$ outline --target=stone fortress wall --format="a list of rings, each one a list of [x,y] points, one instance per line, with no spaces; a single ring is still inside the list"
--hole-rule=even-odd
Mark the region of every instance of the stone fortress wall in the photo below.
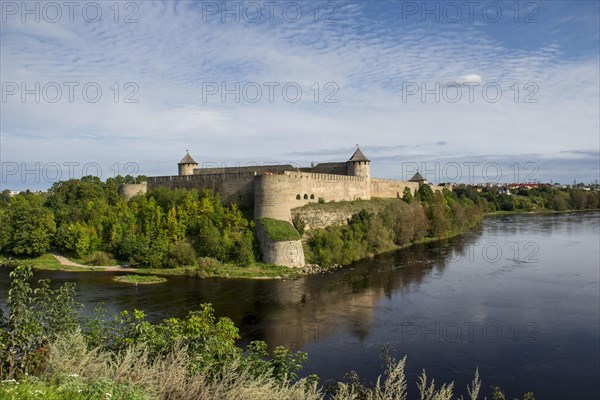
[[[133,185],[123,185],[119,191],[126,198],[160,187],[190,189],[210,189],[219,194],[224,203],[236,203],[243,206],[253,206],[257,237],[259,241],[264,262],[293,267],[302,267],[305,263],[301,240],[294,241],[276,242],[268,237],[260,221],[263,217],[292,222],[291,210],[321,200],[326,202],[338,201],[369,200],[374,197],[381,198],[401,198],[406,187],[414,194],[425,181],[418,173],[410,181],[370,178],[370,162],[358,148],[353,156],[344,163],[330,163],[318,164],[313,168],[296,168],[290,165],[219,168],[202,169],[187,153],[178,165],[178,176],[147,177],[147,184]],[[440,191],[451,187],[432,185],[432,191]],[[311,171],[333,171],[336,173],[309,172]],[[346,175],[341,174],[345,169]]]
[[[210,189],[219,194],[223,202],[228,204],[234,202],[240,205],[252,206],[254,202],[254,181],[257,176],[255,172],[223,172],[225,173],[205,174],[198,174],[178,176],[147,177],[147,189],[152,190],[161,187],[172,189]]]

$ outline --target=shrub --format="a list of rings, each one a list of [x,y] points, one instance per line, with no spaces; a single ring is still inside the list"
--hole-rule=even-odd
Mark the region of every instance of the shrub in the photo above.
[[[301,216],[297,214],[293,216],[293,218],[292,223],[298,232],[301,236],[304,234],[306,225],[305,221],[300,217]]]
[[[413,200],[413,195],[411,190],[409,187],[405,187],[403,191],[402,201],[403,199],[406,203],[411,204]]]
[[[88,256],[83,258],[83,263],[88,265],[103,266],[107,266],[115,263],[115,261],[109,253],[101,251],[96,251]]]
[[[185,266],[196,266],[196,258],[197,256],[195,251],[191,244],[186,241],[182,240],[176,242],[172,244],[169,253],[169,264],[174,267]]]
[[[198,267],[200,270],[206,273],[210,274],[214,273],[219,270],[218,269],[222,267],[222,263],[216,259],[209,257],[199,257],[197,261]]]

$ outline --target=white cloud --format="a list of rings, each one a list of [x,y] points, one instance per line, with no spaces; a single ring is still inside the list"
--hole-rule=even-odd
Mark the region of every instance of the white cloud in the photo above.
[[[465,83],[474,84],[481,84],[483,80],[481,76],[476,74],[468,74],[470,75],[466,75],[458,77],[455,82],[459,84],[467,84]]]
[[[12,21],[3,25],[1,57],[2,82],[97,82],[103,89],[102,101],[90,104],[80,98],[73,103],[21,102],[17,95],[2,104],[2,160],[53,160],[94,159],[109,163],[115,159],[149,160],[141,172],[172,173],[171,166],[157,171],[157,166],[176,162],[187,147],[198,161],[273,161],[309,163],[308,156],[282,154],[347,146],[350,153],[355,142],[365,146],[407,146],[398,157],[421,154],[423,143],[448,142],[446,146],[430,149],[432,157],[446,152],[467,158],[496,152],[503,155],[531,153],[553,155],[565,149],[598,149],[599,65],[596,52],[576,59],[564,57],[563,46],[548,42],[541,46],[511,46],[478,26],[442,27],[425,24],[407,25],[380,22],[381,15],[369,15],[369,4],[339,4],[337,24],[314,23],[311,14],[297,23],[218,23],[218,19],[204,24],[201,10],[190,3],[141,2],[136,24],[116,24],[110,20],[91,25],[84,22],[29,26]],[[233,101],[231,95],[222,103],[218,94],[203,102],[202,89],[205,82],[235,84],[279,82],[274,102],[269,102],[265,90],[260,102]],[[449,81],[478,84],[474,103],[469,103],[466,89],[460,102],[451,103],[442,95],[439,103],[430,94],[422,103],[420,93],[403,99],[403,83],[410,82],[430,88]],[[285,102],[280,89],[287,82],[299,83],[304,91],[299,103]],[[490,104],[482,95],[480,87],[492,81],[503,88],[500,102]],[[125,82],[136,82],[138,104],[123,103]],[[339,103],[323,103],[325,96],[334,92],[323,87],[331,81],[340,89],[333,96]],[[112,100],[114,82],[120,83],[119,104]],[[319,102],[314,102],[315,82],[319,84]],[[539,103],[524,103],[527,95]],[[380,173],[394,174],[393,167]]]

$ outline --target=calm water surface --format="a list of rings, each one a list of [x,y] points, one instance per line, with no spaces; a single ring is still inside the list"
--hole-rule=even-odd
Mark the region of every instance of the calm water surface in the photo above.
[[[380,352],[386,346],[392,346],[397,356],[408,355],[409,390],[415,395],[415,379],[423,367],[438,382],[454,380],[459,392],[466,395],[465,388],[478,366],[488,398],[490,385],[499,386],[513,397],[532,390],[539,399],[598,399],[600,391],[600,285],[600,213],[512,216],[486,218],[480,227],[459,238],[443,242],[418,246],[356,263],[346,269],[291,281],[267,281],[172,278],[165,284],[136,287],[112,282],[113,273],[37,272],[36,277],[48,277],[57,283],[76,280],[79,299],[89,309],[102,302],[112,312],[133,308],[144,309],[152,320],[184,315],[200,303],[211,302],[219,316],[231,317],[241,330],[244,344],[253,339],[266,340],[271,346],[284,345],[308,352],[309,360],[303,374],[318,373],[323,380],[340,378],[352,368],[365,380],[373,381],[381,371]],[[8,284],[7,270],[0,269],[0,291],[5,292]]]

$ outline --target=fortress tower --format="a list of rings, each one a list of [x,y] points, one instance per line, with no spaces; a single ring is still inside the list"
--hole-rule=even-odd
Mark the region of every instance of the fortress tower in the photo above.
[[[370,177],[370,161],[362,152],[358,147],[352,156],[347,162],[347,174],[351,176],[355,176],[362,177],[369,179]]]
[[[189,154],[186,149],[186,154],[178,164],[178,175],[180,176],[193,175],[194,173],[194,169],[197,168],[198,164]]]

